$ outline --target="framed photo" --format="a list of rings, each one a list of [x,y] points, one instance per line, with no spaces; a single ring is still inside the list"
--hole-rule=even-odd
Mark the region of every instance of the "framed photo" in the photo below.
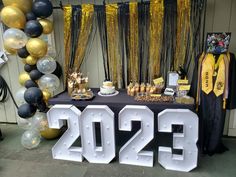
[[[219,32],[215,32],[213,33],[207,33],[206,46],[206,52],[215,54],[219,54],[227,52],[229,47],[231,37],[231,33]]]
[[[171,88],[176,89],[176,88],[178,84],[179,76],[177,72],[168,72],[167,81],[167,88]]]

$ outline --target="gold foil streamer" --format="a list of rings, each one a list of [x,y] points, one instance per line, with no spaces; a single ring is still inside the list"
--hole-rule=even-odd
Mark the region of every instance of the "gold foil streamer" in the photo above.
[[[128,41],[129,48],[129,61],[128,66],[129,76],[129,80],[135,82],[139,82],[139,43],[139,39],[138,20],[138,3],[136,2],[130,2],[129,5],[129,43]]]
[[[121,77],[122,72],[121,63],[121,57],[119,49],[119,37],[118,18],[118,5],[116,4],[107,4],[106,7],[106,20],[107,36],[108,54],[109,70],[111,74],[111,78],[115,86],[120,88],[121,86]]]
[[[72,11],[72,7],[69,5],[63,7],[64,11],[64,46],[65,56],[64,73],[64,83],[66,83],[66,81],[69,65],[70,55],[70,51],[71,35],[71,25]]]
[[[150,82],[157,77],[161,76],[160,75],[160,63],[161,57],[160,53],[161,51],[162,37],[163,27],[164,7],[164,0],[151,0],[150,3],[150,46],[149,50],[150,54],[149,61],[149,80]]]
[[[177,27],[176,46],[176,51],[175,56],[174,69],[177,71],[180,65],[183,66],[185,61],[187,44],[188,35],[190,31],[190,17],[191,5],[190,0],[178,0],[177,3]]]
[[[82,12],[80,30],[79,37],[76,52],[74,66],[76,68],[80,68],[81,65],[85,56],[85,54],[88,42],[89,36],[91,32],[93,26],[94,12],[94,5],[90,4],[83,4],[81,5],[82,9]]]

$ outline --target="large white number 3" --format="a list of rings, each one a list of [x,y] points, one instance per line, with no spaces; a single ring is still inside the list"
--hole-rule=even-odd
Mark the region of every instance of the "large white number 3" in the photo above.
[[[75,161],[81,162],[83,160],[82,153],[82,148],[80,147],[71,147],[72,145],[80,135],[79,122],[81,111],[76,108],[75,106],[69,105],[55,105],[49,110],[47,114],[49,126],[51,128],[60,129],[63,125],[63,120],[67,120],[68,128],[67,130],[54,146],[52,149],[53,158],[56,159]]]
[[[115,156],[115,140],[114,119],[114,114],[110,109],[108,106],[99,105],[93,106],[91,105],[86,107],[82,113],[81,125],[82,131],[82,136],[83,156],[91,163],[109,163]],[[101,146],[97,146],[96,143],[95,123],[100,123],[101,133],[102,134],[97,136],[101,136]]]
[[[158,132],[172,132],[172,125],[183,125],[183,133],[173,133],[173,149],[182,149],[182,155],[172,154],[171,148],[167,147],[159,147],[158,156],[158,160],[161,165],[166,169],[170,170],[174,170],[187,172],[197,167],[198,150],[196,145],[198,138],[198,116],[194,113],[189,110],[185,109],[167,109],[158,114]]]
[[[127,131],[131,131],[132,127],[132,121],[140,121],[141,123],[141,128],[124,146],[120,149],[119,156],[119,162],[123,164],[137,165],[153,167],[153,152],[151,151],[140,151],[153,139],[154,135],[154,115],[153,113],[148,107],[144,106],[133,106],[129,105],[131,106],[125,106],[121,111],[119,114],[119,130]]]

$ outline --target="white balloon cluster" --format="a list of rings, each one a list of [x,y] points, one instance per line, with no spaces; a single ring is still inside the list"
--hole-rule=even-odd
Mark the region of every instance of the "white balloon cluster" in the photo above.
[[[46,129],[48,124],[47,119],[46,113],[38,112],[31,118],[29,119],[23,119],[19,117],[18,122],[19,127],[20,127],[26,130],[23,134],[21,138],[21,143],[25,148],[30,149],[36,148],[40,143],[41,142],[41,138],[40,131],[42,131]]]

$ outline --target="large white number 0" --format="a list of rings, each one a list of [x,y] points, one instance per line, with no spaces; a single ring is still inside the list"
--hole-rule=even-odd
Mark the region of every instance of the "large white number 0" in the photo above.
[[[82,136],[83,156],[91,163],[109,163],[115,156],[115,140],[114,119],[114,114],[110,109],[108,106],[98,105],[94,106],[90,105],[92,106],[87,106],[82,113],[81,125],[82,131]],[[100,123],[101,133],[102,134],[97,136],[101,136],[101,146],[96,146],[96,142],[95,123]]]
[[[198,138],[198,116],[194,113],[189,110],[183,109],[167,109],[158,114],[158,132],[172,132],[172,125],[183,125],[183,133],[173,133],[173,149],[182,149],[182,155],[172,154],[171,148],[167,147],[159,147],[158,156],[158,160],[161,165],[166,169],[171,170],[183,171],[187,172],[193,169],[197,166],[198,150],[196,145]]]
[[[149,108],[145,106],[125,106],[121,111],[119,114],[119,130],[127,131],[131,131],[132,127],[132,121],[140,121],[141,123],[141,129],[123,146],[120,150],[119,155],[119,159],[120,163],[124,164],[137,165],[153,167],[153,152],[151,151],[142,151],[143,148],[153,139],[154,135],[154,114]]]
[[[52,128],[60,129],[63,125],[63,120],[67,120],[68,128],[67,130],[54,146],[52,149],[53,158],[56,159],[68,160],[73,161],[77,161],[81,162],[83,160],[82,153],[82,148],[78,147],[71,147],[72,145],[80,135],[79,122],[81,111],[76,108],[75,106],[69,105],[55,105],[48,111],[47,115],[48,119],[49,127]]]

